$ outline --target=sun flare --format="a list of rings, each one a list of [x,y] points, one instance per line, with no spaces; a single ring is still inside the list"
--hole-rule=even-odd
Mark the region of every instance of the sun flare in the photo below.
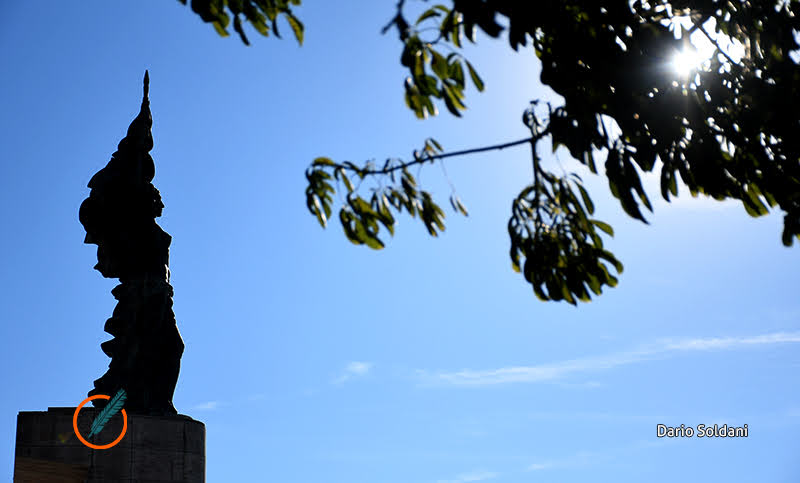
[[[716,31],[714,18],[709,19],[702,29],[695,29],[689,16],[674,17],[671,21],[676,40],[692,30],[689,40],[691,45],[680,51],[676,52],[670,61],[672,70],[684,80],[693,76],[694,73],[707,67],[707,62],[711,60],[715,53],[717,47],[721,48],[721,53],[734,62],[738,62],[744,55],[744,46],[738,41]]]
[[[682,77],[686,77],[694,71],[702,66],[703,62],[709,58],[709,55],[705,55],[696,50],[686,50],[675,54],[672,60],[672,67],[674,71]]]

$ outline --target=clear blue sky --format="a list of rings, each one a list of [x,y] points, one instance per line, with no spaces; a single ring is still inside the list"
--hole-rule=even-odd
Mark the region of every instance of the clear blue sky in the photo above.
[[[139,108],[143,71],[150,69],[156,177],[166,208],[159,222],[172,236],[171,265],[176,317],[186,346],[174,402],[179,411],[207,424],[207,481],[394,483],[582,481],[796,481],[800,476],[800,404],[797,374],[800,363],[800,249],[781,246],[779,214],[752,220],[740,205],[682,197],[670,206],[658,201],[649,227],[625,217],[602,177],[588,177],[600,217],[613,224],[618,234],[608,245],[626,265],[619,287],[580,307],[537,301],[521,276],[510,269],[506,226],[512,199],[530,180],[530,155],[525,147],[448,161],[447,170],[471,214],[467,220],[449,213],[445,235],[431,240],[420,223],[402,217],[395,237],[381,253],[348,243],[337,224],[323,231],[305,208],[303,171],[316,155],[356,161],[406,155],[430,135],[452,150],[523,138],[520,114],[531,98],[554,98],[538,81],[538,64],[531,50],[514,54],[504,42],[483,41],[468,52],[488,83],[485,94],[470,93],[465,117],[417,121],[403,104],[399,40],[378,32],[392,15],[395,1],[312,2],[297,11],[307,27],[306,45],[298,47],[284,24],[285,39],[252,37],[248,48],[234,36],[223,39],[177,0],[135,2],[6,2],[1,23],[0,138],[1,301],[0,475],[11,480],[16,412],[77,405],[110,362],[99,347],[115,302],[109,291],[116,285],[93,270],[96,247],[86,245],[77,214],[91,176],[106,164]],[[658,424],[749,424],[747,439],[658,439]],[[448,189],[437,166],[424,171],[421,178],[447,206]],[[577,164],[561,151],[559,160],[568,170]],[[550,167],[560,162],[543,149]]]

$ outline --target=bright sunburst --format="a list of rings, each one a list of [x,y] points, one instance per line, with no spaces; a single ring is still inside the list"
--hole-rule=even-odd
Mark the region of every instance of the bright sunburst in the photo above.
[[[697,69],[709,58],[709,55],[704,54],[696,50],[687,50],[685,51],[676,53],[672,60],[672,67],[677,74],[684,78]]]
[[[692,73],[702,69],[704,64],[712,58],[716,47],[708,37],[699,29],[695,29],[690,38],[691,47],[676,53],[671,60],[671,66],[674,72],[684,79],[690,77]],[[744,48],[738,40],[732,40],[727,36],[716,33],[714,26],[715,21],[712,17],[703,27],[711,38],[718,44],[725,54],[737,62],[744,55]],[[671,20],[676,38],[680,37],[692,28],[692,23],[689,17],[676,17]]]

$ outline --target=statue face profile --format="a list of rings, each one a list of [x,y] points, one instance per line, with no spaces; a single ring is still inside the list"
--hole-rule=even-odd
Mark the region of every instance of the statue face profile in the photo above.
[[[118,278],[121,274],[119,263],[120,258],[119,253],[121,251],[114,243],[110,243],[107,241],[102,241],[98,243],[97,254],[98,263],[93,267],[97,270],[106,278]]]

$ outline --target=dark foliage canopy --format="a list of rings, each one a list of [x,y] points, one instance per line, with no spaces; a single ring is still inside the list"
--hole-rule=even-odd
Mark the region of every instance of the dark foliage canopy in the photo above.
[[[532,136],[521,141],[447,154],[435,140],[427,139],[411,160],[389,159],[381,166],[317,158],[307,170],[307,206],[324,228],[331,217],[336,190],[347,193],[338,215],[348,240],[377,249],[385,246],[379,235],[383,228],[393,235],[396,215],[405,211],[420,218],[432,237],[444,230],[444,213],[429,193],[418,186],[408,167],[434,163],[446,157],[530,143],[534,179],[513,201],[509,226],[511,267],[521,272],[541,300],[587,301],[605,285],[615,286],[623,265],[604,247],[601,233],[613,235],[611,226],[592,217],[593,203],[577,174],[555,175],[542,167],[535,147],[548,137],[554,150],[563,145],[574,159],[596,173],[603,167],[611,191],[627,214],[646,223],[642,208],[653,211],[639,174],[659,170],[661,196],[668,201],[677,194],[679,179],[693,195],[740,200],[750,216],[761,216],[776,208],[784,214],[782,241],[788,247],[800,236],[800,44],[800,0],[603,1],[595,0],[453,0],[424,9],[412,23],[407,17],[405,0],[400,0],[385,32],[395,30],[403,46],[400,63],[409,70],[404,83],[406,105],[420,118],[436,115],[441,104],[456,117],[464,110],[467,79],[481,92],[485,86],[477,70],[462,54],[463,41],[476,42],[478,30],[491,37],[506,37],[511,49],[533,48],[541,63],[541,82],[563,97],[563,106],[546,105],[534,100],[522,117]],[[274,24],[279,14],[285,15],[300,41],[303,27],[289,9],[296,1],[205,1],[193,1],[191,7],[220,31],[228,24],[227,8],[234,17],[234,27],[246,43],[239,14],[266,36],[266,17]],[[713,53],[683,76],[670,66],[674,56],[694,51],[693,36],[700,36],[713,46]],[[450,200],[454,211],[467,215],[465,206],[453,195]]]
[[[270,30],[280,38],[277,21],[281,15],[285,17],[298,41],[302,45],[304,28],[302,23],[294,14],[291,9],[292,5],[297,6],[301,5],[301,0],[191,0],[191,9],[200,16],[204,22],[211,23],[218,34],[224,37],[229,35],[227,30],[232,16],[234,30],[238,33],[243,43],[250,45],[249,41],[244,31],[242,19],[249,23],[257,32],[265,37],[269,35]],[[185,5],[188,0],[178,0]]]

